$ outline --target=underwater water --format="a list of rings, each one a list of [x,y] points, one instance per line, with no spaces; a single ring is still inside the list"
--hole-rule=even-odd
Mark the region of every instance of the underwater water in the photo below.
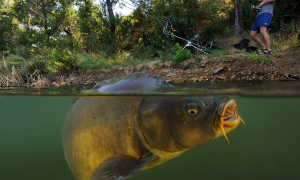
[[[228,96],[236,100],[239,115],[245,120],[246,125],[241,124],[227,135],[231,145],[226,144],[224,137],[217,138],[190,149],[177,157],[149,170],[142,171],[134,175],[130,180],[167,180],[196,179],[213,180],[228,179],[232,180],[245,179],[249,180],[258,179],[298,179],[300,164],[300,137],[299,133],[300,123],[300,99],[298,82],[278,83],[262,88],[265,84],[247,82],[243,85],[223,84],[193,84],[181,85],[172,93],[159,92],[158,96],[175,96],[216,95]],[[0,89],[0,180],[75,180],[65,160],[62,143],[62,129],[65,117],[72,105],[74,97],[87,96],[91,98],[107,98],[108,94],[104,96],[85,93],[91,87],[74,87],[70,88],[53,88],[45,90],[5,89]],[[144,95],[131,93],[132,97]],[[129,94],[120,94],[126,96]]]

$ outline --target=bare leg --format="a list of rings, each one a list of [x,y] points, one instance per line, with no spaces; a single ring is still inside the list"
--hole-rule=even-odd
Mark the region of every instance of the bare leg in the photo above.
[[[267,49],[267,50],[271,51],[270,42],[270,37],[267,33],[267,27],[266,26],[262,26],[261,28],[260,26],[260,32],[262,35],[266,43]]]
[[[262,41],[257,35],[257,32],[259,31],[251,31],[250,36],[261,48],[261,49],[265,49],[266,48]]]

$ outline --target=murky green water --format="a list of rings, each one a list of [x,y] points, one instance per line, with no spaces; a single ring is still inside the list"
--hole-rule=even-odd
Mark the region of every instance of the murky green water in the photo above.
[[[273,87],[264,94],[262,90],[255,92],[250,89],[248,94],[238,94],[236,88],[232,90],[234,86],[230,85],[231,91],[222,92],[236,100],[239,114],[246,123],[246,127],[241,124],[234,130],[228,134],[230,145],[228,146],[223,136],[191,149],[179,156],[161,165],[134,175],[130,180],[163,180],[170,179],[174,180],[189,179],[217,180],[224,179],[250,179],[298,179],[300,164],[300,119],[300,104],[299,87],[296,82],[294,88],[286,88]],[[50,91],[34,90],[29,91],[12,89],[1,90],[0,103],[0,179],[7,180],[75,180],[65,161],[62,144],[62,128],[64,119],[72,105],[73,97],[80,95],[81,90],[86,88],[71,87],[68,92],[64,89],[56,89]],[[211,91],[222,94],[219,88],[212,87]],[[196,91],[208,95],[209,91]],[[194,95],[188,93],[184,90],[185,95]],[[261,87],[258,83],[254,89]],[[255,93],[260,95],[255,97]]]

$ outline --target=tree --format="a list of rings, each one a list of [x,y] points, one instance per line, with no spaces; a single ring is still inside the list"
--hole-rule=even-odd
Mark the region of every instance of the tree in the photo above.
[[[79,19],[77,23],[77,24],[79,27],[81,34],[81,38],[82,36],[85,46],[85,50],[88,52],[90,49],[92,45],[90,44],[90,40],[92,32],[92,24],[93,26],[92,19],[92,13],[93,7],[92,9],[92,4],[89,0],[85,0],[83,5],[81,1],[80,2],[80,6],[78,11],[78,15]]]
[[[10,5],[9,1],[1,0],[0,3],[1,4],[0,9],[0,55],[8,54],[7,53],[7,51],[10,51],[10,53],[14,50],[15,44],[15,32],[18,28],[17,21],[16,23],[15,15],[12,9],[11,8],[11,3]]]
[[[240,6],[241,0],[234,0],[234,8],[235,16],[234,31],[235,35],[239,35],[242,32],[243,28],[243,23],[242,16],[243,14],[241,4]]]
[[[23,35],[19,36],[24,38],[19,40],[23,46],[31,46],[33,43],[36,46],[46,47],[57,46],[58,39],[61,39],[61,36],[63,36],[62,31],[66,34],[67,38],[65,38],[66,44],[61,46],[68,46],[72,51],[73,45],[72,35],[70,27],[71,21],[70,23],[71,18],[69,18],[72,14],[72,10],[73,0],[15,0],[14,7],[14,11],[16,12],[16,16],[19,22],[24,25]],[[30,42],[26,41],[30,40]]]
[[[114,2],[110,0],[106,0],[107,9],[109,14],[110,27],[111,37],[111,44],[113,48],[116,48],[116,33],[115,35],[116,28],[115,17],[113,11],[113,4]]]

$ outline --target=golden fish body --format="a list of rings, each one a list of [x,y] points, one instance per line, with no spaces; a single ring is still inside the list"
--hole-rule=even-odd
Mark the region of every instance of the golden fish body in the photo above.
[[[177,156],[190,148],[222,135],[236,127],[240,120],[236,112],[236,105],[234,101],[228,98],[209,97],[130,97],[83,98],[78,99],[71,108],[65,120],[63,131],[63,143],[65,156],[68,164],[76,180],[100,180],[127,179],[137,172],[143,169],[151,168]],[[143,90],[156,89],[170,85],[159,77],[149,74],[143,74],[141,73],[128,75],[122,78],[109,80],[109,81],[97,85],[92,89],[102,92],[118,92],[123,87],[129,91],[135,88]],[[225,124],[229,126],[222,126]]]

